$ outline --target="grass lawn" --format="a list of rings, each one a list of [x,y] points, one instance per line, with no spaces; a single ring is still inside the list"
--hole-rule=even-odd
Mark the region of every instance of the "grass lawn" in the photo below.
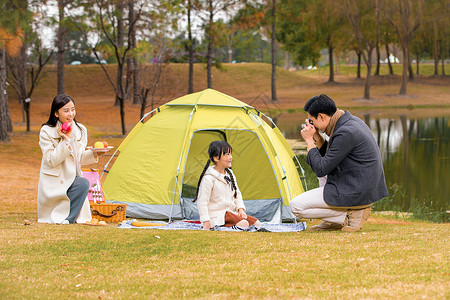
[[[49,72],[33,95],[31,110],[31,132],[25,132],[20,105],[11,93],[9,103],[14,130],[9,141],[0,144],[0,299],[22,299],[35,298],[54,299],[77,298],[87,299],[210,298],[351,298],[450,299],[449,223],[441,224],[398,219],[380,214],[373,215],[360,232],[247,233],[191,231],[168,231],[152,229],[118,229],[113,224],[103,227],[79,225],[54,225],[37,223],[37,188],[42,154],[38,144],[40,125],[47,120],[51,101],[56,92],[56,72]],[[344,75],[344,66],[335,84],[327,84],[323,68],[320,75],[308,71],[290,72],[281,69],[277,74],[280,102],[270,104],[285,110],[299,110],[310,96],[324,92],[336,99],[337,105],[351,110],[370,106],[391,107],[396,111],[401,107],[427,105],[436,109],[449,108],[450,78],[420,78],[408,84],[408,96],[398,96],[399,76],[377,78],[372,88],[373,100],[361,101],[364,81],[354,79],[354,67],[350,66]],[[66,92],[76,100],[77,119],[88,127],[90,146],[97,140],[105,140],[116,149],[122,140],[118,108],[113,106],[114,96],[108,83],[98,66],[69,66],[66,75]],[[215,88],[264,110],[270,90],[270,64],[238,64],[225,66],[226,71],[214,71]],[[167,101],[186,93],[186,65],[174,65],[171,74],[173,95],[163,99]],[[126,124],[129,131],[139,119],[139,106],[126,102]],[[205,89],[205,71],[202,65],[196,65],[195,90]],[[109,158],[104,156],[98,164],[87,167],[101,168]],[[29,220],[32,225],[24,225],[24,220]],[[307,221],[310,226],[318,223]]]
[[[371,217],[362,231],[355,233],[328,232],[272,233],[245,233],[189,231],[169,231],[153,229],[116,229],[114,225],[99,227],[79,225],[53,225],[33,223],[28,226],[23,225],[23,216],[1,213],[0,218],[0,251],[1,255],[0,282],[1,298],[82,298],[91,299],[166,298],[236,298],[372,298],[424,298],[445,299],[450,297],[449,264],[449,224],[435,224],[387,219],[383,217]]]

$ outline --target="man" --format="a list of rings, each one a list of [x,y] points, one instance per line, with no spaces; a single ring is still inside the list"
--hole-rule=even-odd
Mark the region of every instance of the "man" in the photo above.
[[[290,203],[290,207],[293,214],[299,217],[309,219],[316,218],[324,221],[319,225],[313,226],[310,230],[340,230],[350,232],[357,231],[361,229],[365,220],[370,216],[371,204],[388,195],[379,148],[372,133],[366,124],[358,118],[353,116],[347,111],[338,110],[333,100],[326,95],[322,94],[309,99],[303,108],[308,114],[308,120],[300,132],[307,145],[307,156],[306,161],[319,178],[319,187],[301,194],[294,198]],[[329,137],[328,142],[323,138],[319,130]]]

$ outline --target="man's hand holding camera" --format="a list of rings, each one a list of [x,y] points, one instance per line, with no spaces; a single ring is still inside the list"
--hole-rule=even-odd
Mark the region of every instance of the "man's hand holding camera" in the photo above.
[[[301,129],[302,127],[301,133],[300,131],[302,137],[306,143],[307,145],[307,152],[311,149],[316,147],[316,143],[317,143],[317,147],[321,147],[324,142],[323,138],[320,134],[319,130],[313,125],[313,121],[310,119],[306,119],[304,124],[302,124]]]

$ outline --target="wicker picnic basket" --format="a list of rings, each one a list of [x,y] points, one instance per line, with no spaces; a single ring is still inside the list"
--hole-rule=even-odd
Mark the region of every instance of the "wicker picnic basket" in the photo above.
[[[90,203],[92,218],[96,218],[100,221],[104,221],[110,223],[117,223],[122,221],[126,219],[126,204],[101,203]]]

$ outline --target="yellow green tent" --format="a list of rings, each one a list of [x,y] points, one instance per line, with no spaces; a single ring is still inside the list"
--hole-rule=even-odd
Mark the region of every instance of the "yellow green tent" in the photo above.
[[[131,131],[118,148],[119,154],[107,176],[103,186],[106,197],[114,202],[127,204],[127,216],[137,218],[160,219],[198,219],[196,203],[192,203],[195,193],[198,180],[208,156],[207,152],[210,142],[217,140],[225,140],[233,147],[233,163],[232,168],[244,199],[248,214],[255,216],[264,222],[280,222],[284,219],[294,218],[288,206],[291,199],[304,191],[295,162],[296,157],[280,131],[274,124],[268,125],[262,118],[262,114],[252,107],[232,97],[211,89],[207,89],[200,92],[184,96],[168,103],[155,110],[155,114],[145,122],[146,115]]]

